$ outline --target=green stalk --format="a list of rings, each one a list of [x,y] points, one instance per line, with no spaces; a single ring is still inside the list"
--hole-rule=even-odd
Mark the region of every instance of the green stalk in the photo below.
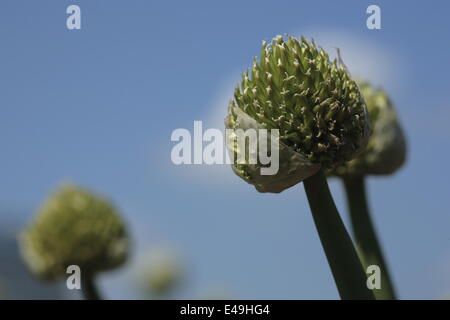
[[[374,289],[374,293],[378,300],[391,300],[396,299],[396,295],[387,266],[384,259],[381,247],[377,239],[376,233],[371,218],[366,197],[365,180],[363,176],[356,177],[347,177],[343,179],[346,191],[353,232],[356,244],[360,258],[365,268],[371,265],[376,265],[380,267],[381,271],[381,289]]]
[[[332,197],[323,171],[322,170],[304,181],[304,186],[308,199],[314,221],[324,250],[336,284],[337,288],[342,299],[357,299],[374,300],[373,292],[367,288],[367,277],[365,273],[349,235],[346,230],[338,212]]]
[[[81,279],[82,283],[82,291],[84,296],[86,300],[101,300],[101,298],[98,290],[96,285],[95,284],[94,276],[90,274],[84,274],[86,275],[82,275]]]

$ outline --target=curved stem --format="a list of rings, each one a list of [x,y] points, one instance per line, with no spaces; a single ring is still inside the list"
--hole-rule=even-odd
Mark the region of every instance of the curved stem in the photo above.
[[[81,276],[82,286],[82,291],[84,296],[86,300],[101,300],[101,298],[98,290],[96,285],[95,284],[94,276],[90,274],[85,274]]]
[[[374,289],[375,296],[379,299],[396,299],[396,295],[387,266],[384,259],[381,247],[377,239],[376,233],[371,218],[367,202],[364,177],[359,176],[357,177],[347,177],[343,179],[346,191],[351,220],[352,227],[355,238],[356,245],[362,262],[365,268],[371,265],[377,265],[381,270],[381,290]]]
[[[304,181],[304,186],[315,224],[339,293],[342,299],[363,299],[370,300],[374,299],[373,292],[367,288],[367,278],[350,237],[347,232],[338,212],[329,190],[325,176],[321,170],[316,174],[310,177]]]

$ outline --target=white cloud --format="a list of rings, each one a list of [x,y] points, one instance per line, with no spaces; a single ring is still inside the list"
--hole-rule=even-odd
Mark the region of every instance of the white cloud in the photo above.
[[[337,52],[336,48],[340,48],[340,53],[343,61],[351,73],[353,77],[369,81],[374,85],[383,87],[387,89],[391,92],[399,88],[399,86],[405,78],[405,72],[404,59],[401,59],[393,50],[386,47],[382,44],[370,39],[370,36],[363,37],[346,31],[325,31],[318,30],[299,34],[297,35],[303,35],[307,38],[313,38],[316,44],[320,46],[329,53],[332,58],[337,57]]]
[[[203,184],[229,187],[241,182],[232,171],[231,166],[226,164],[220,165],[215,164],[213,165],[185,165],[177,166],[171,163],[171,168],[170,172],[174,173],[177,177],[186,179],[192,182]],[[203,121],[203,132],[210,128],[220,129],[223,133],[224,127],[224,120],[227,114],[228,103],[232,99],[235,86],[239,83],[241,75],[240,71],[236,71],[223,79],[217,86],[217,90],[212,96],[207,113],[197,119]],[[191,132],[193,129],[193,120],[190,127],[186,128]]]
[[[226,77],[218,84],[216,93],[214,93],[210,104],[211,108],[209,113],[205,115],[204,120],[205,125],[211,128],[215,128],[224,129],[224,120],[227,114],[228,106],[229,102],[233,97],[234,90],[237,85],[240,81],[242,71],[238,71],[235,72]]]

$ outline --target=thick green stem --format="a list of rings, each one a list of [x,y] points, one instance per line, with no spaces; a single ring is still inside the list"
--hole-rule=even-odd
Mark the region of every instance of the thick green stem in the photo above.
[[[350,237],[347,232],[338,212],[332,197],[325,176],[321,170],[317,173],[304,181],[304,186],[308,199],[314,221],[324,250],[336,284],[337,288],[342,299],[363,299],[370,300],[374,299],[373,292],[367,288],[367,278]]]
[[[95,278],[93,275],[89,274],[85,274],[81,276],[82,286],[82,291],[84,296],[86,300],[101,300],[101,298],[98,290],[95,284]]]
[[[357,177],[348,177],[344,178],[344,182],[346,191],[352,226],[356,244],[360,258],[365,268],[371,265],[377,265],[381,271],[381,289],[374,289],[374,293],[377,299],[396,299],[396,295],[382,251],[376,235],[375,229],[371,219],[366,197],[365,182],[364,177],[359,176]]]

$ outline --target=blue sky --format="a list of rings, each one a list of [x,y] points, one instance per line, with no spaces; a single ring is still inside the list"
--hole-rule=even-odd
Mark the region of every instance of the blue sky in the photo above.
[[[175,166],[170,162],[171,132],[177,128],[193,129],[193,120],[203,120],[207,127],[219,126],[238,74],[251,65],[252,57],[259,54],[261,40],[287,33],[315,38],[317,43],[325,48],[340,47],[343,58],[353,75],[370,80],[388,90],[396,105],[409,142],[409,158],[404,168],[392,177],[369,179],[370,203],[401,298],[438,298],[450,294],[449,175],[450,106],[448,101],[450,65],[448,2],[368,1],[157,1],[92,1],[82,0],[46,1],[2,0],[0,4],[0,133],[0,224],[20,225],[29,218],[45,197],[62,181],[72,181],[92,188],[112,198],[129,222],[135,245],[135,255],[127,267],[116,273],[102,277],[101,285],[111,298],[139,298],[132,285],[139,254],[157,245],[174,246],[180,253],[191,275],[179,297],[198,297],[211,286],[225,288],[235,298],[319,298],[334,299],[338,297],[308,209],[302,184],[277,195],[260,194],[232,174],[231,168]],[[66,7],[77,3],[82,9],[82,31],[68,31],[65,25]],[[379,4],[382,12],[382,30],[372,31],[366,28],[366,9],[369,4]],[[340,183],[331,181],[333,193],[343,214],[346,210]],[[7,212],[24,212],[19,217]]]

